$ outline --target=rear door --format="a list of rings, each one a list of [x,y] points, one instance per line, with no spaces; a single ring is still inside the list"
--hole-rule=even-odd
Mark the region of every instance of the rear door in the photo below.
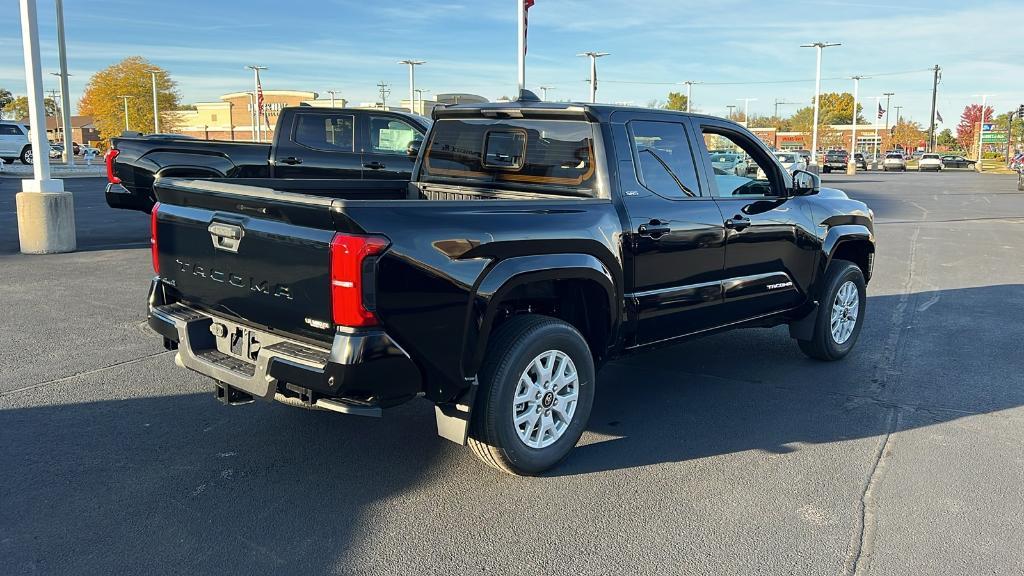
[[[732,124],[709,118],[694,119],[694,128],[700,135],[698,145],[706,158],[710,149],[728,148],[745,151],[759,168],[757,177],[744,177],[721,173],[705,161],[704,169],[710,181],[710,188],[723,216],[726,239],[723,284],[724,305],[719,316],[721,323],[730,323],[789,309],[802,303],[814,274],[820,252],[810,204],[805,197],[789,197],[788,190],[790,179],[769,150],[755,137]]]
[[[17,126],[12,124],[0,123],[0,157],[7,158],[11,158],[20,155],[21,150],[20,145],[24,139],[23,135]]]
[[[648,344],[703,330],[715,325],[715,310],[722,300],[721,280],[724,263],[724,232],[722,215],[713,199],[704,193],[705,187],[695,166],[694,143],[684,117],[670,118],[665,115],[621,114],[613,117],[617,155],[619,160],[619,187],[629,220],[625,245],[632,262],[633,289],[631,301],[636,305],[637,329],[637,344]]]
[[[348,111],[335,111],[305,107],[291,112],[290,117],[285,117],[279,130],[286,130],[276,136],[272,157],[272,176],[277,178],[358,179],[362,177],[361,155],[357,147],[357,127],[356,114]]]
[[[367,179],[402,180],[409,180],[417,156],[408,153],[411,142],[423,139],[422,129],[410,122],[397,116],[384,113],[366,112],[361,115],[363,120],[360,130],[363,135],[362,158],[363,177]]]

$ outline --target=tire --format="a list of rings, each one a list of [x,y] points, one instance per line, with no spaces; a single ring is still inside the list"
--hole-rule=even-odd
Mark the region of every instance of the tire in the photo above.
[[[588,345],[580,333],[568,323],[549,317],[537,315],[523,315],[511,318],[492,336],[484,363],[480,371],[479,389],[473,411],[468,443],[475,455],[486,464],[510,474],[521,475],[536,475],[553,467],[565,458],[579,440],[588,423],[595,392],[595,368]],[[547,358],[547,368],[557,368],[554,362],[569,360],[576,371],[576,400],[566,424],[556,402],[571,394],[570,384],[556,394],[553,389],[537,388],[532,399],[529,394],[535,383],[542,387],[543,377],[533,368],[544,367],[544,356],[553,353],[564,356]],[[537,420],[516,424],[517,413],[522,418],[538,413]],[[564,425],[561,431],[545,427],[556,425],[556,419]],[[528,402],[514,403],[518,392]],[[563,400],[562,411],[571,405]],[[525,375],[528,384],[521,384]],[[527,440],[537,446],[528,446]]]
[[[33,161],[33,154],[32,150],[30,146],[25,146],[22,151],[20,157],[21,163],[27,165],[31,165]]]
[[[844,260],[834,260],[827,269],[811,340],[798,340],[799,347],[809,357],[824,361],[835,361],[844,357],[853,349],[862,326],[866,308],[866,285],[862,271],[854,263]],[[845,331],[833,331],[832,320],[834,308],[849,308],[854,310],[855,316],[852,324],[841,325]],[[856,296],[855,307],[848,307],[854,293]],[[856,290],[853,294],[849,292],[848,283]],[[842,297],[840,293],[840,289],[844,290]]]

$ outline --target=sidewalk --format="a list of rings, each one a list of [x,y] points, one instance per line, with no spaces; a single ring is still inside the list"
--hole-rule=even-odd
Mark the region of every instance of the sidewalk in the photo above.
[[[101,159],[98,163],[94,160],[91,166],[85,165],[84,161],[79,161],[72,167],[66,166],[62,164],[55,164],[51,163],[51,174],[53,178],[98,177],[105,175],[105,166]],[[25,178],[31,178],[33,174],[33,167],[30,165],[24,165],[19,162],[11,164],[3,164],[0,168],[0,177]]]

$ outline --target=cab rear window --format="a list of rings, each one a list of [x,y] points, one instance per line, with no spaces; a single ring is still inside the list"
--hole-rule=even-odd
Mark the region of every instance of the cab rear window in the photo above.
[[[592,123],[574,120],[480,119],[451,119],[435,122],[424,153],[421,181],[466,185],[556,192],[560,190],[577,195],[593,195],[595,186],[594,129]]]

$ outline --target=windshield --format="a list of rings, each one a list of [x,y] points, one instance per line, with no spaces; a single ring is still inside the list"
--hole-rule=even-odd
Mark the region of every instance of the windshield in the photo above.
[[[593,125],[585,121],[501,119],[451,119],[435,122],[423,158],[421,181],[480,186],[499,184],[504,188],[545,189],[557,188],[593,196],[595,186],[594,135]]]

